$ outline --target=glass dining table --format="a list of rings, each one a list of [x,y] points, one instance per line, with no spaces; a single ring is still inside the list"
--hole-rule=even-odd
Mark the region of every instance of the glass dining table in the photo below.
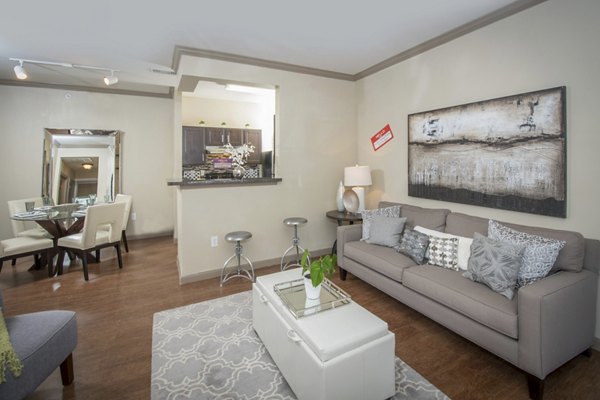
[[[85,222],[86,210],[78,204],[72,203],[53,206],[45,206],[34,209],[30,211],[19,212],[11,216],[12,219],[22,221],[30,221],[36,223],[50,234],[56,247],[58,240],[62,237],[77,233],[81,231]],[[49,271],[53,276],[55,271],[53,263],[49,262],[42,258],[39,269],[49,265]],[[96,258],[91,256],[88,261],[95,262]],[[69,256],[72,260],[75,255],[69,254]]]

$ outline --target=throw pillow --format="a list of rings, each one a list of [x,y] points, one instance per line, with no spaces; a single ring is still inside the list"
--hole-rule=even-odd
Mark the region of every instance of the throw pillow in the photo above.
[[[389,247],[396,247],[400,242],[401,235],[407,218],[389,217],[382,215],[374,215],[371,221],[370,237],[364,242]]]
[[[409,229],[405,229],[400,244],[394,248],[396,251],[409,257],[418,264],[422,264],[425,256],[429,241],[428,235]]]
[[[381,208],[370,210],[364,210],[360,212],[362,217],[362,236],[361,240],[365,241],[370,238],[371,223],[374,215],[381,215],[389,217],[400,217],[400,205],[396,206]]]
[[[488,227],[488,237],[508,243],[515,244],[521,244],[526,246],[522,261],[522,265],[519,271],[517,282],[517,287],[528,285],[543,278],[550,272],[556,260],[561,249],[565,246],[566,242],[558,240],[545,238],[540,236],[514,230],[490,219]]]
[[[471,249],[471,255],[469,259],[467,271],[463,273],[463,276],[476,282],[482,283],[486,285],[496,292],[510,299],[514,296],[518,274],[525,249],[524,245],[515,245],[500,241],[493,240],[475,232],[474,240]]]
[[[468,262],[470,256],[471,250],[471,245],[474,239],[455,235],[426,228],[419,226],[415,226],[414,230],[427,234],[431,237],[446,238],[458,238],[458,261],[457,265],[460,270],[467,270]]]
[[[426,253],[426,257],[428,260],[429,264],[458,271],[459,270],[458,263],[458,246],[459,240],[456,238],[441,238],[433,236],[429,236],[429,244]]]

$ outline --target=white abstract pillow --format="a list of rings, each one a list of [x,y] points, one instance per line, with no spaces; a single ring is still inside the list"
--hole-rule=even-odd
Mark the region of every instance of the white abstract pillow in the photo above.
[[[469,258],[471,253],[471,246],[473,239],[446,233],[437,231],[419,226],[415,226],[414,230],[424,233],[431,237],[431,236],[439,238],[458,238],[458,268],[462,270],[467,270]]]
[[[369,210],[365,210],[361,211],[362,219],[362,236],[361,240],[364,241],[368,240],[370,237],[371,227],[374,214],[375,215],[390,217],[400,217],[400,205],[396,205],[398,206],[394,206]]]

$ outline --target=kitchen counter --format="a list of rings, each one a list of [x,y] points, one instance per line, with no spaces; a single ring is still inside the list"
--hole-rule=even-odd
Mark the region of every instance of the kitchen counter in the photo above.
[[[167,181],[167,186],[178,186],[182,188],[195,188],[212,187],[235,186],[258,185],[275,185],[282,181],[282,178],[244,178],[242,179],[216,179],[196,180],[194,181],[190,180],[172,179]]]

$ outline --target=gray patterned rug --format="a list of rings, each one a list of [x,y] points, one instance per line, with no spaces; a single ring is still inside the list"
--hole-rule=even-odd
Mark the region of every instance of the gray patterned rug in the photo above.
[[[232,400],[263,399],[290,400],[296,398],[252,327],[252,297],[249,291],[234,295],[164,311],[154,314],[153,332],[151,398],[157,400],[193,399],[197,400],[220,399]],[[396,357],[396,383],[397,393],[392,399],[449,399],[445,395],[400,359]]]

